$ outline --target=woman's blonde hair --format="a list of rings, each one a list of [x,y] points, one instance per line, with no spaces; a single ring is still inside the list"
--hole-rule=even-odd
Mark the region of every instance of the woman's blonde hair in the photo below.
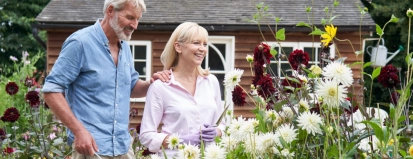
[[[161,55],[160,59],[164,66],[164,69],[168,70],[177,65],[179,61],[178,54],[174,46],[175,42],[183,43],[190,42],[197,40],[205,42],[207,42],[208,37],[208,33],[205,28],[204,28],[196,23],[192,22],[184,22],[177,27],[172,34],[166,45],[164,50]],[[209,75],[209,71],[205,69],[204,69],[200,66],[196,67],[198,74],[202,76],[206,76]]]

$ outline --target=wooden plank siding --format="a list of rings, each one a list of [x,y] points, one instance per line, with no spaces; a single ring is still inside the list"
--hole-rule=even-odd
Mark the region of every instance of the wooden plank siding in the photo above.
[[[264,40],[258,32],[209,32],[210,35],[223,36],[235,36],[235,56],[234,67],[245,70],[240,83],[242,87],[249,91],[252,78],[250,64],[244,59],[248,54],[252,55],[255,47]],[[152,71],[155,72],[163,70],[163,66],[160,60],[160,56],[167,41],[172,32],[168,31],[163,32],[159,31],[138,31],[133,34],[132,39],[135,40],[148,40],[152,42]],[[47,53],[47,70],[50,71],[58,56],[64,41],[74,30],[48,30]],[[363,56],[361,55],[357,57],[349,42],[345,41],[335,41],[335,44],[340,52],[335,54],[343,57],[347,57],[346,63],[349,64],[363,60]],[[310,37],[307,33],[286,33],[286,38],[285,42],[313,42],[311,41],[319,42],[319,36]],[[360,36],[358,32],[337,32],[337,37],[341,39],[347,39],[351,41],[355,51],[360,50],[360,46],[362,43],[360,40]],[[135,127],[141,120],[143,114],[144,102],[131,102],[131,109],[138,109],[138,115],[130,120],[130,126]],[[254,115],[251,111],[253,106],[235,107],[234,116],[254,117]],[[362,70],[361,65],[352,66],[352,68],[355,80],[356,81],[362,78]],[[264,33],[265,39],[269,42],[274,42],[275,40],[271,33]],[[363,91],[358,91],[363,87],[360,85],[355,85],[355,93],[361,95]],[[367,31],[362,33],[366,35]]]

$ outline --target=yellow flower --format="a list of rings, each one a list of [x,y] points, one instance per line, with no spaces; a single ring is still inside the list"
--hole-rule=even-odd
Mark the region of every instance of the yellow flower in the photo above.
[[[394,140],[392,139],[391,139],[388,144],[389,145],[393,145],[394,144]]]
[[[321,37],[324,38],[320,41],[326,46],[330,45],[329,44],[335,36],[337,31],[337,27],[334,27],[332,23],[330,26],[326,26],[325,29],[326,32],[321,35]]]
[[[319,75],[322,73],[322,69],[318,66],[316,65],[312,65],[309,70],[312,71],[313,74],[318,76]]]
[[[410,156],[413,156],[413,145],[411,145],[409,149],[409,152]]]

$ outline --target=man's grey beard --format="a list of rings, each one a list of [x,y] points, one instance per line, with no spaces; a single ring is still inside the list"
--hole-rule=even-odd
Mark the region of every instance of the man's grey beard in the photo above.
[[[114,16],[114,19],[110,20],[110,25],[115,32],[118,37],[120,40],[124,40],[129,41],[131,38],[132,32],[133,34],[133,28],[131,34],[128,36],[127,37],[123,31],[126,28],[120,28],[119,24],[118,23],[118,18],[117,13],[118,15],[117,11]]]

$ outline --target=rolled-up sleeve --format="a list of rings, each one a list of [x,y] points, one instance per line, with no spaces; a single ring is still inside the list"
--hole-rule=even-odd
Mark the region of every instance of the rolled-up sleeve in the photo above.
[[[156,89],[162,84],[159,80],[157,81],[156,81],[149,87],[146,99],[142,121],[141,126],[140,134],[139,138],[142,144],[146,147],[152,152],[156,152],[160,151],[160,149],[165,138],[168,134],[160,133],[158,133],[158,127],[162,119],[163,115],[163,110],[162,99],[159,93],[161,90]]]
[[[79,74],[82,64],[83,54],[81,53],[82,47],[81,43],[76,40],[73,39],[65,41],[62,47],[62,50],[52,69],[50,74],[46,77],[44,87],[43,85],[42,92],[64,92],[68,85],[72,83],[76,79]]]

